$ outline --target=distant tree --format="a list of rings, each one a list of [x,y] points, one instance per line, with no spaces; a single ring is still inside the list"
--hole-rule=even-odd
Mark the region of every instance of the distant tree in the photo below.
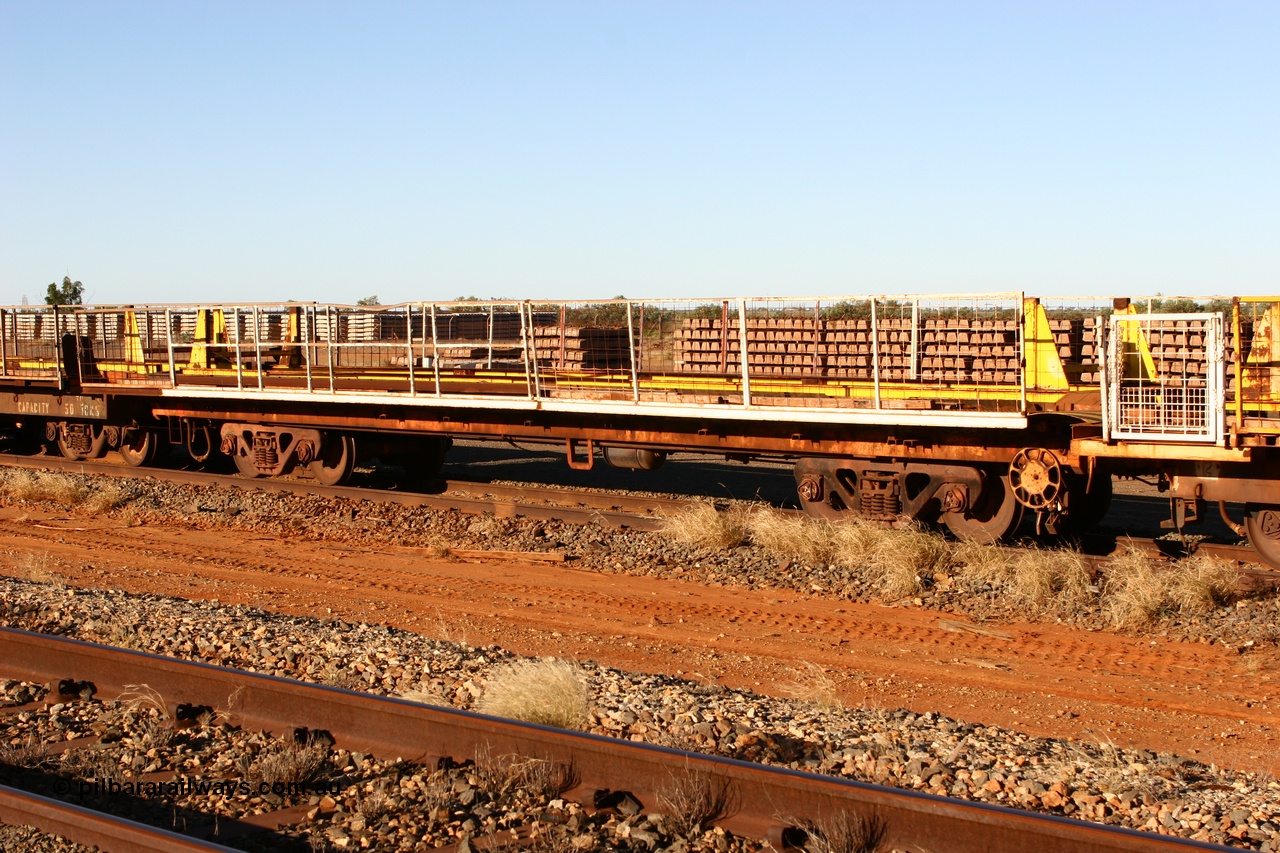
[[[356,304],[359,306],[378,306],[381,304],[377,295],[370,295],[358,300]]]
[[[45,302],[50,305],[60,305],[81,304],[84,288],[80,281],[72,281],[69,277],[64,277],[62,284],[50,283],[47,288]]]

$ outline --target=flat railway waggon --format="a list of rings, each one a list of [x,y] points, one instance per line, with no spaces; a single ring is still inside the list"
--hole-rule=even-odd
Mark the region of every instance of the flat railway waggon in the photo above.
[[[91,458],[115,449],[131,465],[146,465],[164,444],[181,444],[196,462],[228,461],[247,478],[301,472],[329,485],[344,482],[359,459],[378,457],[421,477],[435,473],[454,438],[555,443],[573,467],[656,468],[672,450],[794,462],[799,503],[812,514],[835,519],[856,515],[895,525],[910,520],[943,525],[958,537],[994,543],[1030,520],[1045,535],[1071,535],[1100,522],[1108,508],[1113,477],[1151,477],[1170,498],[1171,526],[1180,530],[1216,504],[1231,528],[1248,537],[1262,562],[1280,569],[1280,297],[1054,303],[1011,293],[768,299],[442,302],[360,307],[314,303],[11,307],[0,309],[0,420],[18,440],[52,444],[68,458]],[[1227,501],[1245,504],[1241,520],[1228,518]]]

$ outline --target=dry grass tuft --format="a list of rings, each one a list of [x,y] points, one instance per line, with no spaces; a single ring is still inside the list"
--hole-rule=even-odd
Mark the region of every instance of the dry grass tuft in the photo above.
[[[487,749],[481,749],[476,759],[476,767],[481,787],[493,797],[502,800],[518,792],[535,799],[553,799],[578,784],[578,776],[573,766],[550,760],[513,755],[491,756]]]
[[[11,767],[32,768],[39,766],[46,760],[46,752],[44,744],[32,734],[28,734],[25,739],[18,740],[0,745],[0,763]]]
[[[1032,548],[1018,552],[1012,562],[1011,590],[1017,601],[1025,605],[1043,610],[1056,610],[1071,613],[1083,607],[1093,596],[1091,575],[1081,555],[1076,552],[1056,549],[1046,550]]]
[[[124,690],[116,699],[117,704],[124,712],[134,715],[145,712],[166,720],[170,719],[167,704],[162,695],[157,691],[145,684],[126,684]]]
[[[827,564],[833,561],[835,552],[834,525],[825,520],[806,516],[786,515],[769,508],[752,511],[746,520],[751,541],[774,554],[811,565]]]
[[[290,739],[278,742],[259,753],[249,766],[247,774],[248,780],[254,784],[301,786],[311,782],[317,778],[327,762],[329,749],[327,742],[310,737],[300,743]]]
[[[1195,555],[1178,562],[1173,570],[1170,597],[1177,608],[1184,612],[1207,612],[1221,606],[1233,603],[1238,596],[1240,571],[1230,563],[1205,555]]]
[[[782,686],[797,699],[825,710],[841,709],[845,707],[835,682],[825,669],[815,664],[807,661],[800,661],[801,667],[797,672],[797,681]]]
[[[66,751],[61,757],[60,762],[61,769],[76,779],[93,780],[103,783],[113,781],[120,782],[124,781],[123,770],[117,757],[100,748],[83,748]]]
[[[1165,604],[1165,585],[1155,560],[1129,543],[1105,565],[1106,582],[1105,586],[1107,610],[1113,622],[1123,626],[1136,626],[1148,624],[1156,619]]]
[[[1089,570],[1079,553],[1067,550],[1034,548],[1016,551],[970,542],[961,542],[954,548],[954,557],[961,577],[971,584],[990,584],[1009,596],[1018,605],[1044,612],[1073,613],[1089,603],[1095,595]]]
[[[665,826],[677,837],[687,838],[699,835],[717,821],[735,814],[738,808],[738,798],[736,790],[728,779],[714,778],[705,773],[684,770],[673,771],[668,781],[657,794],[659,807],[666,816]]]
[[[1238,594],[1239,572],[1231,565],[1204,555],[1199,555],[1181,560],[1168,567],[1128,545],[1120,554],[1107,563],[1105,570],[1108,609],[1113,621],[1121,626],[1137,626],[1149,624],[1168,612],[1205,612],[1233,602]]]
[[[976,585],[988,584],[1003,586],[1013,573],[1012,559],[1013,552],[971,540],[960,540],[954,546],[953,553],[956,566],[962,579],[968,583]]]
[[[664,531],[678,541],[688,545],[711,548],[730,548],[742,544],[748,536],[748,522],[750,511],[735,505],[723,511],[718,510],[713,502],[708,500],[691,503],[687,510],[664,520]]]
[[[585,678],[578,664],[558,659],[546,659],[515,662],[496,670],[490,678],[476,707],[482,713],[567,729],[582,729],[588,718],[588,696]]]
[[[65,582],[65,578],[53,569],[54,561],[48,553],[39,554],[25,554],[20,557],[15,568],[15,576],[37,583],[60,585]]]
[[[12,500],[31,502],[51,502],[67,506],[74,506],[84,501],[89,496],[89,489],[68,476],[55,473],[41,473],[26,471],[10,472],[3,480],[3,494]]]
[[[115,483],[108,483],[93,489],[81,502],[81,507],[91,513],[103,513],[121,506],[127,501],[123,492]]]
[[[833,562],[848,568],[855,569],[867,566],[869,556],[881,548],[884,541],[895,534],[894,530],[861,518],[853,517],[830,526],[832,541]]]
[[[844,812],[826,816],[815,821],[804,821],[801,825],[807,835],[804,848],[809,853],[875,853],[881,849],[887,835],[887,823],[877,813],[865,818]]]
[[[916,594],[922,587],[923,579],[951,567],[953,558],[951,546],[943,537],[914,524],[886,531],[874,541],[866,562],[878,577],[877,581],[889,598],[902,598]]]

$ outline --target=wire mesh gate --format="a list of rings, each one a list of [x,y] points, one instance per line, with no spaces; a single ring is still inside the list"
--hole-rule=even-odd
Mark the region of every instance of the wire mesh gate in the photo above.
[[[1128,314],[1116,313],[1102,321],[1104,363],[1102,373],[1102,394],[1104,438],[1155,441],[1196,441],[1220,443],[1224,430],[1224,379],[1223,316],[1218,313]]]

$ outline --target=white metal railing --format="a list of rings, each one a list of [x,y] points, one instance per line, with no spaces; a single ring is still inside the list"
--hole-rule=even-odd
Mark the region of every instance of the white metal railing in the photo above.
[[[305,395],[381,394],[398,399],[444,402],[518,399],[546,407],[565,409],[639,407],[646,411],[708,409],[735,416],[904,422],[920,419],[960,422],[1025,416],[1027,387],[1022,361],[1023,294],[1007,292],[989,294],[652,300],[419,302],[390,306],[357,306],[309,303],[266,303],[0,309],[0,366],[10,376],[18,369],[14,348],[47,351],[47,365],[58,365],[58,327],[72,329],[89,344],[85,366],[100,370],[104,383],[151,385],[188,394]]]

